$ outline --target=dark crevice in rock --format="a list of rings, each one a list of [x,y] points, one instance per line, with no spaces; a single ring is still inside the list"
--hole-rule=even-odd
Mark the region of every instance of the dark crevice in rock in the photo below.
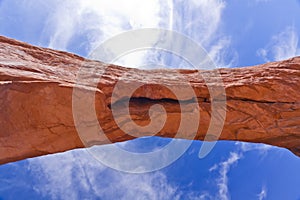
[[[294,104],[299,102],[293,102],[279,101],[281,100],[275,101],[261,100],[257,100],[244,98],[234,97],[235,98],[229,97],[227,98],[228,102],[230,100],[236,101],[249,102],[256,103],[271,104]]]
[[[172,104],[182,104],[199,103],[203,102],[207,103],[211,103],[211,99],[207,98],[194,98],[186,100],[178,100],[170,98],[152,99],[153,98],[141,97],[131,97],[130,99],[126,97],[125,97],[116,101],[112,104],[108,104],[108,108],[111,109],[111,107],[115,105],[119,105],[123,104],[129,100],[130,104],[143,105],[152,104],[150,105],[157,104],[167,104],[165,103]],[[297,102],[289,102],[277,101],[257,100],[242,98],[234,97],[236,98],[229,97],[224,100],[214,99],[213,101],[217,102],[228,101],[237,101],[253,103],[260,104],[286,104],[293,105],[299,103]]]
[[[172,104],[178,104],[176,105],[183,104],[197,103],[197,100],[194,98],[186,100],[177,100],[170,98],[154,99],[143,97],[131,97],[130,99],[125,97],[118,100],[113,103],[108,105],[109,109],[111,109],[113,105],[114,106],[118,106],[123,104],[129,100],[129,102],[132,106],[132,104],[139,105],[139,106],[151,104],[151,105],[156,104],[167,104],[165,103]],[[203,102],[205,102],[204,99]],[[199,99],[198,101],[199,102]]]

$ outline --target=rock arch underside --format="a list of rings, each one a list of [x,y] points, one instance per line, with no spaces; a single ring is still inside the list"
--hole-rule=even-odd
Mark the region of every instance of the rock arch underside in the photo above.
[[[72,92],[74,87],[78,87],[84,93],[94,92],[97,122],[88,120],[81,125],[88,130],[93,128],[94,124],[99,122],[104,132],[103,136],[87,135],[90,145],[97,144],[104,144],[130,140],[134,137],[125,133],[117,126],[111,111],[111,104],[116,103],[115,107],[122,110],[122,98],[111,103],[111,94],[118,79],[130,69],[127,68],[103,63],[98,61],[88,60],[73,54],[34,46],[8,38],[0,37],[0,164],[11,162],[33,157],[85,147],[76,130],[72,110]],[[211,134],[210,139],[242,141],[268,144],[288,149],[300,157],[300,56],[288,60],[277,62],[272,62],[256,66],[238,68],[216,69],[222,78],[226,94],[226,115],[223,129],[219,138]],[[189,113],[189,105],[182,111],[178,103],[183,100],[185,104],[198,104],[200,114],[199,127],[196,135],[192,136],[187,132],[179,137],[186,139],[204,140],[210,122],[211,103],[217,99],[212,99],[205,83],[199,76],[199,70],[177,70],[173,69],[147,70],[131,69],[124,80],[128,89],[133,84],[140,83],[144,85],[131,95],[130,107],[130,116],[137,124],[146,125],[150,119],[148,113],[150,106],[158,103],[165,107],[167,114],[167,120],[164,126],[156,135],[163,137],[175,137],[179,122],[182,116]],[[196,99],[176,99],[171,91],[161,85],[167,85],[171,87],[186,87],[180,83],[188,79],[196,95]],[[88,68],[95,68],[105,71],[99,80],[96,88],[91,87],[91,83],[98,74],[92,74],[86,77],[82,83],[75,85],[76,75],[81,66]],[[89,118],[89,113],[82,110],[83,116]],[[138,136],[146,136],[147,133],[140,132]],[[209,71],[203,71],[200,73],[209,73]],[[126,126],[126,121],[122,124]]]

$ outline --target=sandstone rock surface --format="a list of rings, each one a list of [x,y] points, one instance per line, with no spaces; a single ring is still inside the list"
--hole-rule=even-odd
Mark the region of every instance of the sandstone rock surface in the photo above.
[[[129,117],[138,125],[145,126],[150,123],[149,110],[152,105],[159,104],[165,108],[167,115],[166,123],[154,134],[158,136],[203,140],[209,128],[212,102],[217,102],[219,99],[212,99],[207,86],[197,70],[148,70],[130,69],[86,59],[73,54],[34,46],[0,36],[0,164],[42,155],[60,152],[92,145],[123,141],[151,134],[143,129],[137,129],[128,121]],[[226,113],[224,125],[219,139],[212,131],[210,140],[233,140],[269,144],[286,148],[300,157],[300,56],[285,61],[268,63],[257,66],[228,69],[218,69],[217,72],[221,75],[226,93]],[[181,118],[187,117],[192,121],[194,112],[200,113],[199,127],[194,135],[187,131],[177,134]],[[73,88],[77,88],[82,95],[79,104],[75,104],[75,109],[81,113],[81,123],[75,127],[74,118],[74,109],[72,109]],[[189,86],[183,84],[187,79],[195,93],[196,99],[188,94],[182,95],[181,99],[177,99],[171,89],[176,88],[182,90]],[[96,94],[93,98],[97,121],[93,119],[90,110],[85,109],[86,104],[90,103],[87,94]],[[121,95],[112,98],[112,93],[121,76],[123,85]],[[78,85],[76,75],[81,68],[89,71]],[[126,107],[123,102],[130,98],[130,116],[126,115]],[[94,135],[90,133],[94,130],[99,131],[97,125],[99,121],[104,134]],[[129,96],[129,88],[142,84],[133,94]],[[118,116],[112,116],[112,106],[119,112]],[[164,120],[159,118],[160,114],[153,110],[157,120]],[[121,129],[116,123],[116,117],[121,122]],[[123,129],[134,132],[131,136]],[[201,71],[202,74],[210,74],[210,71]],[[84,130],[79,138],[78,130]],[[215,77],[211,76],[212,83]],[[198,109],[193,109],[196,104]]]

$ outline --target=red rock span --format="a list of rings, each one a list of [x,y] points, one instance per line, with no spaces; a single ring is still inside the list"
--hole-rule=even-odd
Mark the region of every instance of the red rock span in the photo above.
[[[151,134],[145,129],[136,129],[128,119],[124,104],[126,98],[130,98],[130,116],[137,125],[144,126],[150,123],[148,112],[151,105],[160,104],[166,109],[167,117],[165,124],[156,131],[156,136],[167,137],[177,137],[189,139],[203,140],[208,130],[211,118],[211,108],[212,102],[217,102],[218,98],[211,98],[206,84],[199,74],[213,74],[217,72],[221,75],[226,93],[226,114],[224,125],[219,139],[263,143],[286,148],[300,156],[300,56],[285,61],[268,63],[256,66],[230,69],[220,69],[213,71],[179,70],[148,70],[130,69],[86,59],[73,54],[34,46],[0,36],[0,163],[5,163],[42,155],[60,152],[90,145],[130,140],[136,137],[124,133],[130,131],[137,137]],[[181,133],[177,134],[181,118],[188,118],[193,121],[192,113],[200,113],[199,127],[194,134],[186,130]],[[82,101],[74,107],[80,114],[80,122],[75,129],[72,105],[73,88],[77,88],[82,95],[95,94],[95,97],[74,96]],[[188,87],[187,80],[195,93],[195,97],[188,93],[181,95],[180,100],[176,98],[171,88],[178,88],[183,91]],[[111,100],[113,89],[121,76],[123,81],[122,94]],[[79,83],[75,84],[77,71],[82,68],[90,72]],[[96,112],[85,109],[89,99],[93,102]],[[130,96],[128,91],[137,84],[144,84]],[[92,134],[93,129],[99,132],[98,121],[105,134]],[[217,135],[212,130],[208,138],[212,140],[218,139]],[[114,118],[112,114],[112,106],[120,113]],[[159,118],[161,111],[154,110],[154,117]],[[84,145],[78,134],[79,129],[83,137]],[[210,80],[214,81],[216,77],[210,75]],[[117,117],[120,122],[120,128],[116,123]],[[104,73],[98,81],[100,73]],[[180,108],[180,104],[185,105]]]

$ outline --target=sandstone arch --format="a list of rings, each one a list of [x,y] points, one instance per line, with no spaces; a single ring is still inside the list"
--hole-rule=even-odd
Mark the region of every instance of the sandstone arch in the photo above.
[[[72,54],[34,46],[0,36],[0,164],[32,157],[84,147],[75,129],[72,114],[72,89],[74,85],[76,71],[82,65],[104,67],[103,63],[84,59]],[[224,82],[227,96],[227,114],[224,128],[219,140],[234,140],[269,144],[289,149],[300,157],[300,56],[285,61],[269,63],[257,66],[231,69],[219,69]],[[177,102],[171,93],[163,89],[158,90],[160,83],[177,86],[180,82],[180,77],[175,81],[169,77],[176,72],[180,72],[184,78],[189,79],[196,93],[201,112],[200,127],[195,138],[190,138],[189,134],[183,138],[202,140],[205,135],[209,121],[211,100],[205,83],[197,78],[197,70],[158,70],[146,71],[135,69],[133,74],[126,80],[128,84],[138,81],[144,81],[147,76],[147,84],[140,90],[135,93],[131,102],[131,113],[133,118],[138,119],[139,123],[147,123],[149,119],[146,113],[150,105],[157,103],[164,105],[167,111],[172,113],[171,120],[157,135],[164,137],[174,137],[174,126],[180,117],[180,111]],[[98,118],[103,124],[103,128],[106,135],[110,140],[103,138],[96,143],[103,143],[123,141],[133,139],[133,137],[125,134],[115,125],[110,109],[110,96],[114,85],[119,76],[128,69],[110,64],[98,86],[96,93],[96,109],[101,112],[97,113]],[[87,80],[82,87],[83,92],[92,90]],[[195,101],[187,101],[187,103],[195,103]],[[91,135],[91,142],[95,139]]]

